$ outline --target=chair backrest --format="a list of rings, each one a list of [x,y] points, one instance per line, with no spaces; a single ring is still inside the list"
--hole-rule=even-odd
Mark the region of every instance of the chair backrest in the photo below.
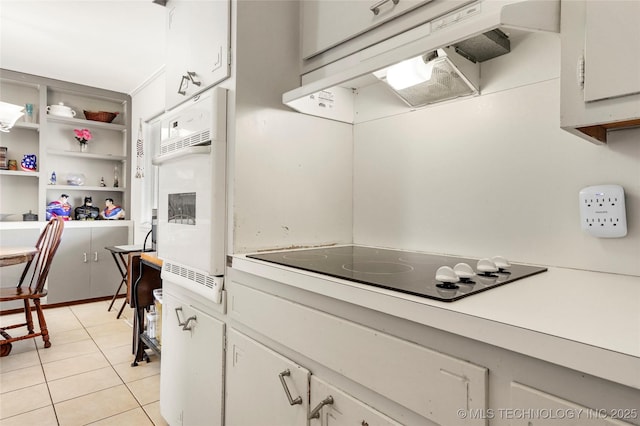
[[[64,227],[64,220],[60,217],[55,217],[49,221],[40,235],[35,247],[38,249],[38,253],[26,265],[17,287],[22,287],[26,277],[30,275],[28,285],[32,292],[42,292],[47,278],[52,261],[60,243]]]

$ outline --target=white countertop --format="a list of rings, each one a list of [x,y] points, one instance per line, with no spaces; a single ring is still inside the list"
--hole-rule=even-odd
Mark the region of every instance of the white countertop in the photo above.
[[[129,220],[97,220],[89,221],[71,220],[69,221],[65,221],[65,228],[80,228],[103,227],[109,227],[132,226],[133,221]],[[49,222],[45,221],[4,221],[0,223],[0,230],[29,229],[42,229]]]
[[[249,258],[243,255],[234,255],[233,268],[302,289],[409,320],[547,361],[632,387],[640,389],[640,277],[550,267],[546,272],[453,302],[441,302],[339,279]]]

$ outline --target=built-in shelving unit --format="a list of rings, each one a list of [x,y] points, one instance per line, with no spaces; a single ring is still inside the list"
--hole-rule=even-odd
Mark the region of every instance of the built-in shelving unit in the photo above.
[[[73,208],[82,205],[85,197],[91,196],[95,206],[102,207],[105,198],[111,198],[128,213],[130,202],[130,178],[131,98],[126,94],[0,69],[0,99],[18,105],[33,104],[34,114],[31,120],[20,119],[10,131],[0,135],[0,146],[7,147],[7,158],[17,161],[17,170],[0,170],[0,213],[13,215],[14,221],[27,211],[37,212],[40,220],[45,220],[47,204],[59,198],[62,193],[68,194]],[[87,120],[84,115],[84,111],[106,111],[118,113],[112,123]],[[74,117],[50,115],[46,106],[62,103],[76,112]],[[74,129],[90,129],[93,138],[88,142],[86,151],[82,151],[79,143],[75,138]],[[22,171],[19,164],[26,154],[35,154],[37,158],[37,167],[35,171]],[[68,180],[77,176],[82,177],[83,185],[68,185]],[[56,184],[52,184],[52,175],[55,171]]]

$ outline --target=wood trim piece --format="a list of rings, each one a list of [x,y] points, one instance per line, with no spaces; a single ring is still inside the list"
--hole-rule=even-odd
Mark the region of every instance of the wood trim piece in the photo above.
[[[640,119],[633,119],[629,120],[617,122],[600,124],[600,125],[589,126],[577,128],[579,131],[601,142],[606,143],[607,141],[607,134],[608,130],[616,130],[636,127],[640,127]]]

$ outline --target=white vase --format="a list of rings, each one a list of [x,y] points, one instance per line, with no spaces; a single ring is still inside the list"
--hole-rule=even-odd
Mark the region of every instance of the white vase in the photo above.
[[[81,152],[86,153],[88,148],[88,144],[84,143],[82,143],[81,142],[80,147]]]

